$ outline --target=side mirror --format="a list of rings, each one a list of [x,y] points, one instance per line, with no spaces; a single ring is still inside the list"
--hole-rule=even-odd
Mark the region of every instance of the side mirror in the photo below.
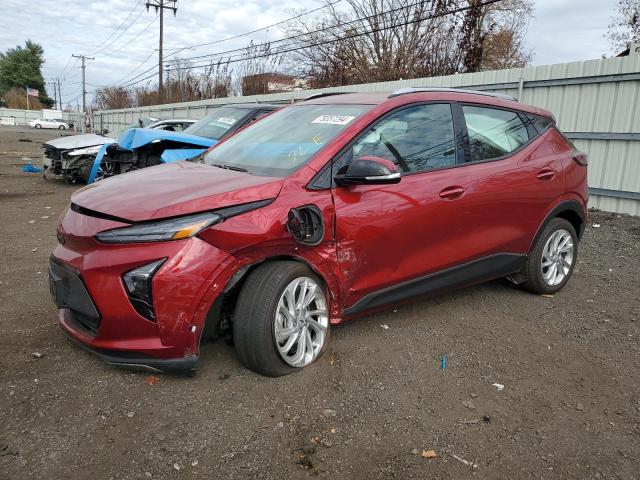
[[[402,176],[393,162],[379,157],[364,156],[339,169],[334,178],[335,183],[340,186],[359,185],[395,184],[400,182]]]

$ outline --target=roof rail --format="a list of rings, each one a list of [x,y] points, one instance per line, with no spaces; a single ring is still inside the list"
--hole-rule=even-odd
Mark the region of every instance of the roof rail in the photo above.
[[[304,101],[330,96],[346,94],[355,93],[353,92],[319,92],[321,93],[317,93],[305,98]]]
[[[461,93],[472,94],[499,98],[504,100],[517,101],[515,98],[509,95],[499,93],[495,93],[477,90],[462,89],[454,88],[428,87],[407,87],[395,91],[387,97],[390,98],[411,93],[430,92],[438,92]]]

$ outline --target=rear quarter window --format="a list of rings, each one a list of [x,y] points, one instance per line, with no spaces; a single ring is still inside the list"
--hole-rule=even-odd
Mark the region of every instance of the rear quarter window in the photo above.
[[[518,149],[529,141],[529,134],[525,125],[518,113],[511,111],[485,107],[465,105],[463,111],[468,133],[470,154],[467,161],[472,162],[492,160],[506,156]]]

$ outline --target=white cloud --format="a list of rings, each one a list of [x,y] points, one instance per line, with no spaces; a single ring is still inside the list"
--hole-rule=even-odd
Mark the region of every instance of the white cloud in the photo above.
[[[567,62],[599,58],[604,54],[610,54],[610,47],[605,35],[612,17],[615,12],[617,0],[537,0],[535,17],[530,23],[527,36],[527,45],[535,51],[533,63],[537,65]]]

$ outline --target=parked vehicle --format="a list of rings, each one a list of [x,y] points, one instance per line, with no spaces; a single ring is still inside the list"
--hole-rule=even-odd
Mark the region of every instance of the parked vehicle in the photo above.
[[[96,162],[88,183],[123,173],[159,164],[183,160],[199,155],[223,138],[272,111],[280,107],[276,105],[260,104],[240,104],[231,106],[219,107],[212,113],[181,132],[161,132],[135,128],[123,132],[115,143],[105,148],[103,152],[98,153]]]
[[[30,126],[37,129],[43,128],[64,130],[66,129],[70,129],[71,127],[69,123],[54,119],[39,118],[31,121],[27,124]]]
[[[407,89],[390,95],[356,94],[326,96],[291,105],[242,130],[196,160],[155,167],[96,184],[76,192],[57,229],[59,242],[50,259],[50,279],[62,329],[72,338],[108,362],[153,370],[195,370],[201,340],[216,335],[231,335],[240,361],[252,370],[271,377],[287,374],[313,363],[327,347],[331,325],[414,298],[505,276],[534,293],[553,294],[565,286],[574,269],[587,214],[586,155],[578,151],[557,128],[550,112],[518,103],[504,96],[453,90]]]
[[[55,120],[61,123],[65,123],[67,125],[69,129],[73,129],[75,125],[74,125],[73,121],[69,120],[59,119],[57,119]]]
[[[89,178],[94,161],[101,147],[115,142],[115,138],[94,134],[82,134],[53,139],[43,144],[44,150],[43,159],[44,175],[50,173],[63,176],[69,183],[87,182]],[[170,119],[156,120],[148,124],[148,128],[169,131],[182,131],[194,124],[197,120],[185,119]]]

